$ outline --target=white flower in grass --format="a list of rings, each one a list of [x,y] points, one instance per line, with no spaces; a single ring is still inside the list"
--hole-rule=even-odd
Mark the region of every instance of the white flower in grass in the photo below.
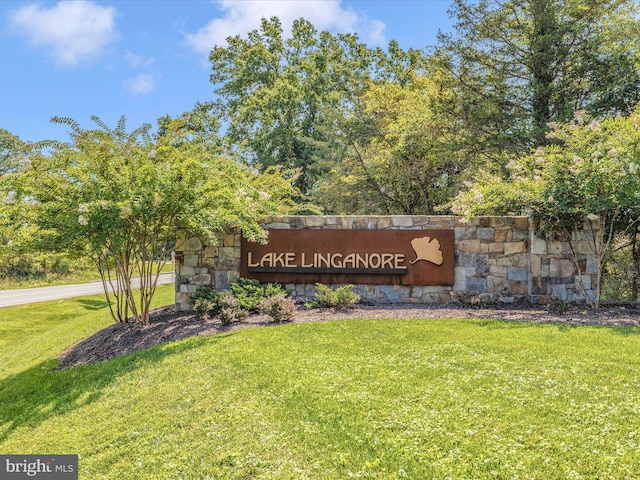
[[[78,208],[78,212],[83,213],[89,212],[88,211],[88,205],[86,204],[79,204]]]
[[[270,199],[271,197],[271,195],[269,193],[261,191],[260,193],[259,191],[259,200],[262,201],[266,201]]]
[[[78,218],[78,220],[79,224],[84,225],[88,225],[88,221],[84,215],[80,215]]]
[[[636,174],[640,168],[639,165],[634,162],[631,162],[629,165],[629,173],[634,174]]]

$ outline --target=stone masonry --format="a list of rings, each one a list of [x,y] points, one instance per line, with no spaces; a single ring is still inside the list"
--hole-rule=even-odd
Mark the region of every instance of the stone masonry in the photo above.
[[[597,266],[593,249],[595,233],[588,224],[573,240],[574,251],[568,241],[554,236],[540,237],[534,222],[527,217],[497,217],[491,216],[466,218],[451,216],[289,216],[266,218],[262,225],[268,229],[402,229],[421,230],[446,229],[455,231],[455,284],[450,286],[356,285],[355,290],[366,303],[443,303],[459,301],[495,302],[510,303],[524,300],[533,303],[546,303],[553,297],[572,302],[584,302],[585,294],[595,299],[595,286]],[[239,276],[241,235],[237,229],[220,234],[210,242],[195,237],[179,239],[176,246],[176,307],[181,310],[190,309],[189,298],[199,285],[209,285],[223,291]],[[295,299],[302,300],[314,297],[315,289],[314,284],[287,284]],[[580,267],[581,274],[577,273],[576,264]]]

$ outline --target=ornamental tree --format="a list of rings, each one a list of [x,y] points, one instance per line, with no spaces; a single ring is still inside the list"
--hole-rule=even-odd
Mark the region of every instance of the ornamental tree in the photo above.
[[[295,175],[284,175],[277,167],[259,173],[221,152],[216,141],[205,135],[194,135],[188,125],[188,119],[163,120],[162,134],[153,136],[148,124],[128,132],[123,116],[114,130],[95,117],[91,117],[98,128],[84,129],[71,118],[53,118],[53,122],[67,125],[71,130],[69,143],[43,142],[38,152],[31,154],[25,168],[4,178],[2,184],[5,193],[12,192],[12,201],[4,207],[3,221],[17,225],[16,241],[25,249],[59,251],[90,258],[100,273],[111,313],[116,322],[126,322],[131,315],[141,325],[148,324],[150,306],[160,273],[169,257],[169,245],[179,230],[213,238],[215,232],[230,227],[240,227],[246,237],[257,239],[264,234],[258,223],[263,216],[288,212],[296,192],[292,185]],[[138,293],[130,286],[133,276],[140,276],[141,286]]]

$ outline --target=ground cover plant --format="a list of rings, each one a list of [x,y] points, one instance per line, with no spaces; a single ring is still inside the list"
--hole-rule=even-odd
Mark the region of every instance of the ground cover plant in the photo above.
[[[633,478],[640,463],[640,328],[569,327],[565,325],[500,322],[493,320],[352,320],[249,329],[167,343],[113,360],[57,371],[56,353],[111,321],[103,301],[94,297],[0,310],[0,451],[6,453],[79,452],[81,478],[135,479],[142,478],[449,478]],[[171,289],[163,287],[163,296],[169,304]]]

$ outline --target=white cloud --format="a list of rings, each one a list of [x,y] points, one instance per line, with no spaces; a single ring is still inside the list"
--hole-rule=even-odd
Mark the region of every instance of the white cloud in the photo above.
[[[135,54],[127,50],[125,52],[125,58],[131,68],[135,69],[141,67],[149,67],[154,63],[155,59],[153,58],[146,59],[143,57]]]
[[[118,38],[114,20],[116,13],[115,8],[101,6],[87,0],[61,1],[51,8],[38,4],[32,4],[26,5],[14,11],[11,17],[11,26],[26,36],[32,45],[50,47],[50,53],[56,65],[74,65],[83,60],[98,55],[106,45]]]
[[[222,17],[211,20],[207,25],[195,33],[187,35],[187,42],[195,51],[208,54],[214,46],[224,46],[228,36],[243,35],[254,29],[259,28],[261,19],[276,16],[281,20],[285,33],[289,32],[294,20],[302,17],[309,21],[320,30],[326,30],[343,33],[357,33],[362,40],[370,44],[380,45],[385,42],[384,32],[385,24],[378,20],[372,20],[348,7],[344,7],[341,0],[248,0],[244,1],[230,0],[218,0],[219,7],[223,13]]]
[[[127,80],[123,83],[125,89],[130,92],[136,94],[144,94],[149,93],[154,90],[155,86],[155,80],[153,76],[149,74],[139,74],[135,77]]]

